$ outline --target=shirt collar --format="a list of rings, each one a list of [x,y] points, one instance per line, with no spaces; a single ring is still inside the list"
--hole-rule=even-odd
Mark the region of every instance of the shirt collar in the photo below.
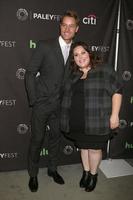
[[[72,41],[68,44],[65,42],[61,36],[59,36],[59,43],[61,47],[63,47],[67,45],[70,47],[72,43]]]

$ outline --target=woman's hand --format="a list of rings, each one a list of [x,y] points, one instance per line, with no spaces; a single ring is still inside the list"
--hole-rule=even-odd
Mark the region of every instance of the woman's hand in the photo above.
[[[119,127],[119,116],[117,115],[111,115],[110,120],[110,127],[111,129],[115,129],[115,128]]]

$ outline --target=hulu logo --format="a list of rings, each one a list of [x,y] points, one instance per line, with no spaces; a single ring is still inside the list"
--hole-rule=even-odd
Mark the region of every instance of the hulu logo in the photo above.
[[[130,103],[133,104],[133,96],[131,96]]]
[[[40,156],[44,156],[48,155],[48,150],[44,148],[43,148],[40,154]]]
[[[130,144],[126,142],[125,147],[125,149],[133,149],[133,144]]]
[[[30,41],[30,48],[36,48],[36,43],[31,40]]]

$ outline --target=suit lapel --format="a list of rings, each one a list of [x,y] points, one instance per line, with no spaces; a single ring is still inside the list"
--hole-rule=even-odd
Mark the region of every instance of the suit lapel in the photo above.
[[[58,64],[59,63],[62,65],[64,65],[64,60],[63,56],[60,45],[59,46],[59,42],[57,38],[55,41],[54,47],[55,55],[58,60]]]

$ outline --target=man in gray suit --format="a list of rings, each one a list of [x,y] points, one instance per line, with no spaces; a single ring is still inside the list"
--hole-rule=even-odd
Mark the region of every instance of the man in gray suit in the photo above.
[[[48,152],[49,150],[48,176],[51,176],[56,183],[60,184],[64,184],[64,181],[57,171],[58,159],[60,140],[61,133],[59,127],[60,107],[61,95],[61,91],[64,79],[66,76],[67,67],[66,63],[72,41],[79,27],[79,19],[75,11],[68,11],[61,17],[60,24],[60,36],[56,39],[38,42],[37,47],[31,59],[29,66],[26,71],[25,77],[27,93],[28,94],[29,104],[33,107],[32,114],[32,120],[31,124],[32,128],[32,132],[28,158],[28,172],[30,177],[29,182],[29,188],[32,192],[36,192],[38,189],[38,181],[37,177],[39,169],[39,165],[40,153],[42,146],[47,124],[50,126],[50,134]],[[39,71],[40,74],[37,78],[36,76]]]

